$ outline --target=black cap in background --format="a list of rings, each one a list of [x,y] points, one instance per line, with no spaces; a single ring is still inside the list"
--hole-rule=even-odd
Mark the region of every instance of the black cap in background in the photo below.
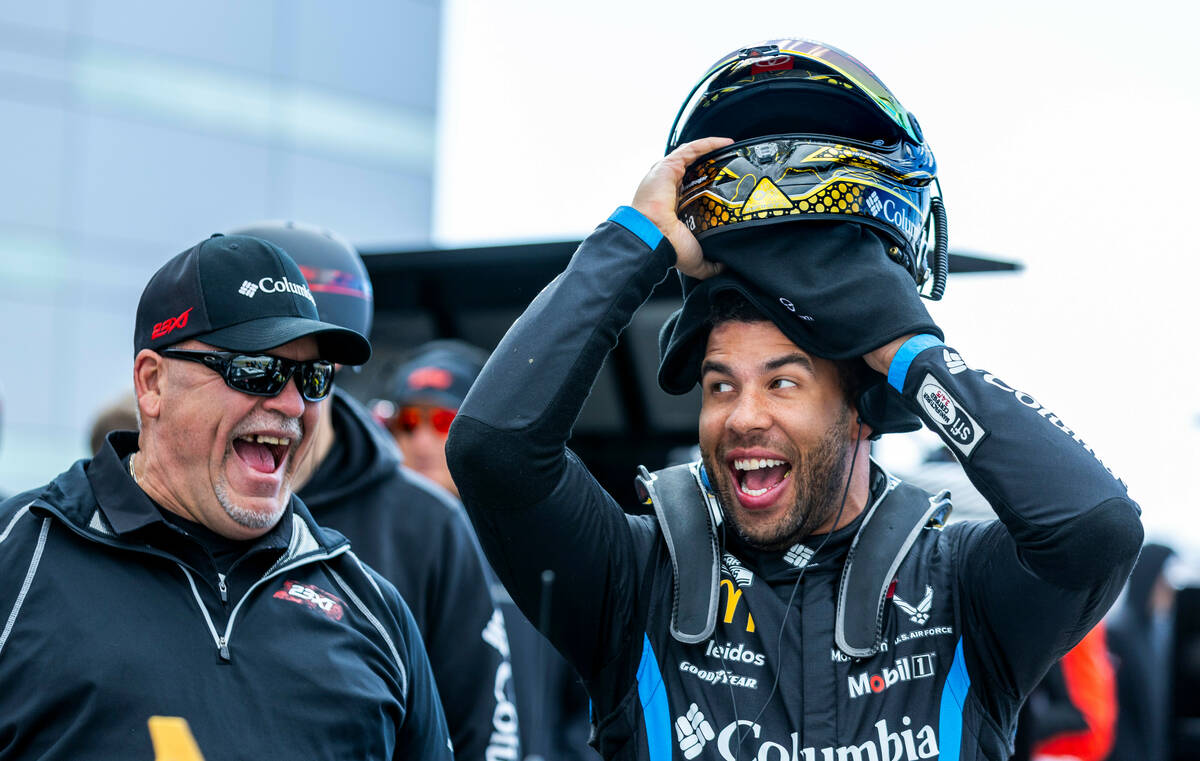
[[[369,338],[373,315],[373,299],[371,282],[364,263],[357,251],[345,238],[326,228],[290,220],[270,220],[257,222],[227,231],[231,235],[248,235],[273,243],[285,251],[299,266],[315,299],[322,320],[353,330]]]
[[[447,339],[433,341],[415,348],[403,361],[393,377],[390,399],[396,406],[426,404],[458,409],[488,358],[488,353],[480,348],[462,341]]]

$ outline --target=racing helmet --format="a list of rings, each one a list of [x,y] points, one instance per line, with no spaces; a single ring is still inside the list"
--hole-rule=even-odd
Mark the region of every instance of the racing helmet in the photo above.
[[[888,255],[907,270],[927,298],[941,298],[948,268],[946,218],[936,177],[936,162],[916,119],[872,72],[849,54],[822,43],[801,39],[780,39],[733,51],[715,62],[688,95],[670,130],[667,153],[686,141],[708,136],[730,136],[735,142],[696,160],[683,176],[676,214],[701,241],[730,230],[804,220],[847,221],[867,225],[882,234],[889,243]]]
[[[373,293],[370,279],[360,255],[348,241],[333,231],[300,222],[275,220],[255,223],[231,230],[229,234],[247,235],[262,239],[279,246],[294,259],[307,280],[321,319],[355,331],[368,338],[373,320]]]

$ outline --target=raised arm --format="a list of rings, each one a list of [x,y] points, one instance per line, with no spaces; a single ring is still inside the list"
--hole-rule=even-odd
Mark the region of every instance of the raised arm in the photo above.
[[[634,618],[638,568],[629,525],[620,508],[564,446],[605,358],[636,311],[676,262],[676,244],[681,252],[678,266],[698,274],[711,270],[690,232],[674,217],[675,197],[685,166],[704,153],[729,142],[713,138],[684,145],[656,165],[639,186],[633,207],[622,207],[582,243],[565,271],[543,290],[503,338],[460,409],[447,442],[448,463],[489,560],[529,620],[539,622],[544,569],[553,571],[554,584],[547,635],[587,679],[618,655],[642,646]]]
[[[1002,523],[980,524],[962,531],[952,545],[959,574],[967,670],[1012,694],[1030,691],[1050,664],[1080,640],[1108,610],[1133,565],[1143,538],[1138,506],[1128,498],[1125,485],[1109,470],[1083,439],[1032,395],[989,372],[968,368],[958,353],[929,336],[919,336],[868,355],[867,361],[878,369],[887,368],[889,383],[902,392],[907,405],[946,442],[975,486],[995,510]]]

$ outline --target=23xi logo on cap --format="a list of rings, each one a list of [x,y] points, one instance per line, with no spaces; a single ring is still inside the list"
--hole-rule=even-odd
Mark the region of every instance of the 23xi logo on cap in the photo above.
[[[190,307],[177,316],[155,324],[150,335],[152,340],[157,339],[169,334],[175,330],[186,327],[190,313],[195,307]]]

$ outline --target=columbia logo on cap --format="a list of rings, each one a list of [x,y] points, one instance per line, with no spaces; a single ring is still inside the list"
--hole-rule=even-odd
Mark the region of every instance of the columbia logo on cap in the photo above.
[[[278,279],[273,279],[269,276],[260,279],[257,284],[244,280],[237,292],[251,299],[260,290],[264,293],[292,293],[303,297],[315,305],[315,301],[307,285],[292,282],[285,277]]]

